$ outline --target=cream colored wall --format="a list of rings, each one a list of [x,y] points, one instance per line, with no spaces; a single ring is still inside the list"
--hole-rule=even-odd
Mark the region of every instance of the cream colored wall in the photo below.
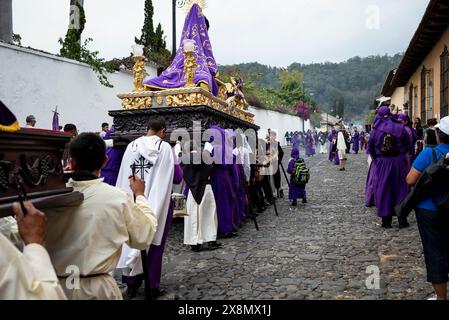
[[[404,109],[403,106],[405,102],[404,100],[404,96],[405,88],[403,87],[399,87],[401,88],[396,88],[392,96],[391,97],[391,104],[397,106],[400,113],[403,113]]]
[[[433,107],[434,117],[439,119],[440,115],[440,107],[441,85],[440,87],[441,79],[441,66],[440,57],[444,50],[445,45],[449,46],[449,29],[448,29],[437,44],[425,59],[423,62],[415,72],[405,87],[405,91],[404,92],[408,100],[410,84],[413,83],[413,86],[418,86],[418,115],[413,114],[413,118],[421,116],[421,73],[424,65],[427,69],[433,69],[434,96],[434,100]]]

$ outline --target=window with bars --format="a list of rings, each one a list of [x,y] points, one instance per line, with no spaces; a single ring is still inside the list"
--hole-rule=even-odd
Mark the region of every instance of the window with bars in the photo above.
[[[419,107],[418,90],[418,86],[415,86],[413,90],[414,98],[414,103],[413,101],[414,109],[414,113],[416,117],[419,117]]]
[[[421,120],[424,125],[427,121],[427,106],[426,108],[427,101],[426,96],[427,98],[427,74],[428,72],[424,65],[421,74]]]
[[[441,109],[440,113],[442,118],[449,115],[448,111],[449,105],[449,51],[447,45],[446,45],[443,52],[441,56]]]

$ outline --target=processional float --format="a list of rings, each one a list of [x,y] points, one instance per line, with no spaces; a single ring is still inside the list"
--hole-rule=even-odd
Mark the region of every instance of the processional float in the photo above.
[[[241,90],[242,84],[240,80],[234,80],[229,83],[225,83],[218,78],[218,67],[214,58],[205,17],[202,10],[203,1],[190,0],[188,4],[190,9],[186,19],[181,39],[181,43],[172,63],[159,77],[152,79],[146,79],[145,60],[142,46],[133,46],[133,52],[135,64],[133,68],[134,80],[134,88],[132,92],[117,94],[122,103],[122,110],[109,111],[109,115],[113,118],[114,127],[116,131],[113,137],[115,147],[125,147],[131,142],[142,135],[146,134],[148,121],[153,117],[159,116],[164,118],[168,126],[166,138],[168,142],[173,131],[180,128],[186,129],[191,135],[194,131],[193,122],[201,122],[201,127],[207,129],[214,125],[224,128],[245,130],[250,129],[258,131],[259,127],[254,124],[254,115],[247,111],[247,103]]]

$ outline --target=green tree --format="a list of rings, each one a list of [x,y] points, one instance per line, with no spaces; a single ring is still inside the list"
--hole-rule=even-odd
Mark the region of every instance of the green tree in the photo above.
[[[106,62],[105,59],[99,58],[99,51],[91,51],[86,48],[88,44],[93,41],[91,37],[85,40],[84,44],[81,44],[81,36],[85,28],[86,20],[85,12],[83,7],[77,0],[76,5],[79,11],[79,28],[74,28],[70,26],[69,27],[64,40],[60,37],[59,42],[61,46],[60,53],[61,56],[66,58],[76,60],[88,64],[96,74],[101,84],[107,87],[114,87],[109,82],[105,72],[113,72],[114,70],[113,66],[110,62]]]
[[[160,71],[166,69],[170,64],[172,60],[171,54],[166,48],[166,42],[163,29],[160,23],[159,23],[155,31],[153,19],[154,13],[154,8],[151,0],[145,0],[145,4],[144,13],[145,17],[140,38],[135,37],[135,43],[139,44],[144,46],[144,53],[147,59],[155,62],[160,65]]]
[[[154,12],[154,8],[152,2],[152,0],[145,0],[144,15],[145,15],[144,24],[142,28],[142,32],[140,38],[135,38],[136,43],[148,48],[153,46],[155,43],[155,38],[156,36],[154,30],[153,18]]]

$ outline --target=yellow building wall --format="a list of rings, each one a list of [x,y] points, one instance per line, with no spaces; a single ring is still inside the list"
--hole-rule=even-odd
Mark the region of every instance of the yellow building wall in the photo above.
[[[391,105],[395,105],[398,109],[399,113],[403,113],[404,112],[404,108],[403,106],[406,101],[404,99],[405,88],[403,87],[398,87],[400,88],[396,88],[392,96],[391,97]]]
[[[440,57],[444,50],[445,45],[449,46],[449,28],[443,35],[441,39],[425,59],[423,62],[415,72],[407,84],[404,89],[404,93],[407,101],[408,101],[410,85],[413,84],[414,87],[417,88],[417,94],[418,108],[413,108],[418,110],[417,115],[414,109],[412,114],[413,118],[421,117],[421,74],[423,67],[433,70],[433,82],[434,86],[433,103],[433,117],[438,119],[440,119],[441,93],[441,62]],[[397,90],[401,88],[397,88]]]

